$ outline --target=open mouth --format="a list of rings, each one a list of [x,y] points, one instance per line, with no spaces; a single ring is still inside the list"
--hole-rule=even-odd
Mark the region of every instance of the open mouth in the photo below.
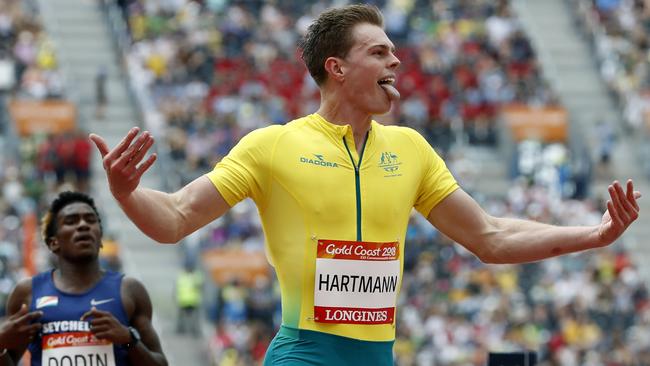
[[[388,97],[391,101],[399,100],[400,98],[400,94],[398,90],[394,87],[395,79],[394,77],[390,76],[389,77],[385,77],[381,79],[377,82],[379,86],[383,88],[386,93]]]
[[[377,83],[380,85],[393,85],[395,81],[395,78],[393,77],[387,77],[380,79]]]

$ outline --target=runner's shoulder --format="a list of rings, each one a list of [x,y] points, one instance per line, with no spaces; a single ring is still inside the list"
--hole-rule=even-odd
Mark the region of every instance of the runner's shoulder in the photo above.
[[[305,117],[293,120],[284,124],[275,124],[256,129],[247,134],[242,140],[248,143],[254,144],[258,146],[266,144],[273,144],[279,139],[288,134],[299,131],[306,125],[307,121]]]
[[[15,285],[13,289],[10,293],[6,305],[8,314],[15,313],[19,309],[21,304],[25,304],[29,306],[31,302],[32,292],[32,277],[28,277],[21,280]]]
[[[135,278],[130,276],[124,275],[121,286],[128,291],[129,294],[140,294],[144,291],[146,294],[146,289],[143,283],[139,280]]]
[[[379,128],[380,131],[384,133],[399,134],[410,136],[422,136],[419,132],[413,128],[408,126],[396,125],[386,125],[374,122],[373,124],[373,128]]]
[[[286,131],[286,125],[270,125],[268,126],[262,127],[251,131],[242,138],[242,142],[258,144],[267,142],[275,141],[281,135]]]
[[[391,125],[384,125],[373,121],[373,129],[377,127],[378,134],[382,135],[391,140],[400,139],[405,139],[405,142],[409,142],[420,145],[422,144],[429,145],[428,143],[422,134],[413,128],[407,126]]]

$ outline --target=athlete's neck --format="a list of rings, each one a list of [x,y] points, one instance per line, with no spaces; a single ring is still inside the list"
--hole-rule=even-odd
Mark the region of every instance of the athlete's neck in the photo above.
[[[101,269],[98,261],[93,261],[83,264],[67,262],[59,259],[58,268],[53,271],[53,280],[57,289],[70,293],[81,293],[85,292],[91,288],[103,277],[104,273]]]
[[[330,123],[340,125],[350,125],[352,129],[356,148],[359,153],[364,143],[365,137],[371,126],[371,115],[364,113],[353,107],[350,104],[340,103],[335,100],[328,101],[327,98],[321,98],[321,105],[317,113]]]

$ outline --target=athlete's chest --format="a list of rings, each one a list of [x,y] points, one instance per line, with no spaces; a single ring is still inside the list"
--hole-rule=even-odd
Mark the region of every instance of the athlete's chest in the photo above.
[[[335,222],[337,218],[361,216],[364,222],[381,224],[395,217],[409,212],[413,205],[421,177],[419,163],[411,147],[385,140],[370,139],[358,154],[354,144],[342,138],[338,141],[316,137],[289,141],[280,147],[273,160],[274,179],[298,201],[306,212],[322,220]]]
[[[352,142],[345,142],[343,138],[339,141],[318,139],[302,141],[294,140],[290,142],[291,146],[280,147],[273,162],[273,169],[276,177],[293,184],[298,189],[303,186],[307,189],[344,189],[346,184],[354,189],[355,179],[358,177],[378,188],[407,189],[413,184],[417,174],[417,164],[410,149],[384,142],[380,143],[373,141],[368,142],[358,153]]]
[[[94,292],[80,296],[69,295],[58,292],[44,292],[35,297],[34,305],[35,309],[43,312],[42,321],[61,322],[74,321],[79,320],[82,315],[94,308],[100,310],[118,314],[122,313],[122,305],[119,294],[104,291],[102,292]]]
[[[32,308],[43,313],[42,320],[44,333],[54,333],[83,330],[85,322],[80,318],[93,308],[113,314],[119,321],[123,323],[127,320],[120,292],[121,282],[108,275],[92,288],[81,294],[76,294],[64,292],[58,289],[48,276],[40,276],[34,279],[32,285]]]
[[[124,318],[122,314],[120,298],[113,294],[102,291],[95,291],[82,295],[70,295],[51,290],[39,291],[34,299],[34,307],[44,313],[40,320],[42,325],[40,333],[34,341],[34,347],[39,350],[34,356],[39,359],[41,365],[65,365],[90,364],[113,366],[118,365],[112,343],[106,340],[97,338],[91,330],[91,323],[92,317],[87,316],[87,312],[93,308],[113,314],[118,320],[124,324]]]

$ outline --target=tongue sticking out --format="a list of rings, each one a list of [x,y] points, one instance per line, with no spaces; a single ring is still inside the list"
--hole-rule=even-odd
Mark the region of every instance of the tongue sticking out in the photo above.
[[[380,84],[380,85],[384,90],[387,95],[391,101],[396,101],[400,99],[400,94],[399,92],[393,85],[389,84]]]

